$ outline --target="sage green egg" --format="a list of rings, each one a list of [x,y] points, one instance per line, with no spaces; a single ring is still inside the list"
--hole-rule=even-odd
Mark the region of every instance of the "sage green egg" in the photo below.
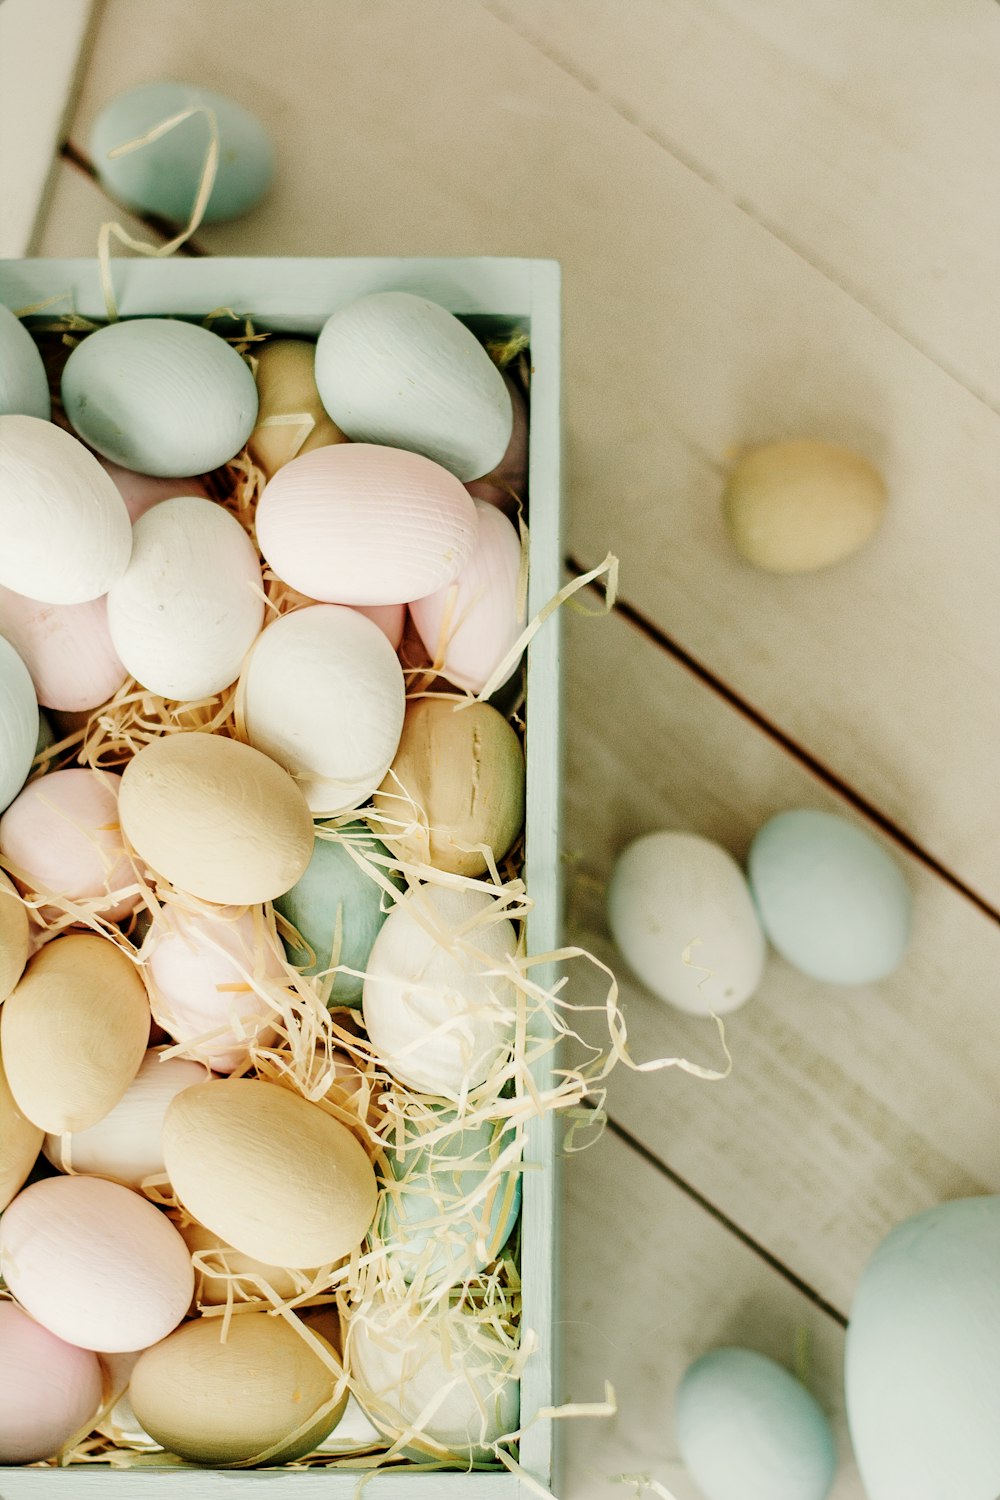
[[[389,894],[350,853],[351,848],[364,859],[392,860],[387,848],[371,834],[364,823],[356,821],[340,827],[337,841],[317,835],[309,865],[300,880],[273,903],[276,911],[295,928],[309,948],[284,938],[288,960],[309,976],[321,975],[336,962],[361,971],[366,967],[375,939],[393,903]],[[327,1004],[360,1007],[364,980],[351,974],[341,973],[324,978]],[[404,885],[400,876],[379,864],[375,865],[398,890]],[[332,828],[331,824],[317,824],[317,830]]]

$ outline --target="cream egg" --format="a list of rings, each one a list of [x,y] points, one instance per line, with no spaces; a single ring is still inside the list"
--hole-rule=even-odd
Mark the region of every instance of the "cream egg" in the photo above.
[[[51,415],[51,405],[48,381],[44,364],[39,348],[22,322],[5,304],[0,303],[0,415],[21,414],[48,421]]]
[[[298,339],[274,339],[260,346],[256,356],[255,376],[259,400],[258,420],[248,442],[249,455],[268,479],[294,457],[317,448],[346,441],[345,437],[323,408],[314,378],[315,345]]]
[[[13,1302],[0,1302],[0,1389],[4,1393],[0,1408],[0,1465],[31,1464],[55,1456],[74,1436],[84,1436],[88,1425],[96,1417],[102,1398],[102,1371],[94,1352],[71,1345],[44,1328]]]
[[[7,998],[20,978],[28,959],[29,947],[29,925],[26,907],[20,895],[6,874],[0,869],[0,1004]]]
[[[0,1057],[0,1213],[20,1190],[34,1166],[41,1148],[44,1132],[21,1113],[10,1089]]]
[[[29,671],[13,646],[0,634],[0,810],[5,809],[20,791],[30,772],[40,729],[38,704]]]
[[[71,605],[56,605],[34,600],[0,586],[0,632],[15,648],[28,668],[39,705],[71,713],[91,709],[105,703],[125,681],[128,674],[114,647],[108,625],[107,601],[105,597]]]

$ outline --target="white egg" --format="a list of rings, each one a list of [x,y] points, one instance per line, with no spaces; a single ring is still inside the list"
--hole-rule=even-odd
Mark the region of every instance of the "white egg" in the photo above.
[[[54,605],[35,600],[0,586],[0,633],[15,646],[29,670],[40,705],[68,712],[84,711],[105,703],[126,680],[127,672],[115,650],[109,632],[106,597],[71,605]]]
[[[51,404],[47,377],[41,354],[31,335],[17,316],[5,305],[0,302],[0,414],[21,414],[48,421],[51,415]]]
[[[144,1179],[165,1172],[162,1145],[163,1118],[172,1099],[185,1088],[208,1081],[211,1073],[202,1063],[177,1057],[164,1058],[159,1051],[149,1050],[135,1078],[118,1104],[97,1124],[68,1136],[46,1135],[43,1145],[44,1154],[53,1165],[62,1170],[108,1178],[137,1189]]]
[[[14,648],[4,637],[0,635],[0,811],[4,810],[17,796],[29,774],[38,740],[40,723],[37,701],[28,669]]]
[[[398,903],[382,926],[369,957],[363,991],[363,1015],[368,1034],[382,1064],[403,1083],[424,1093],[452,1099],[482,1083],[510,1046],[516,1018],[514,985],[504,972],[518,947],[514,928],[506,918],[496,916],[496,901],[488,890],[454,889],[428,884],[413,891]]]
[[[324,326],[316,347],[315,378],[325,408],[342,431],[355,441],[405,448],[434,459],[464,482],[485,476],[502,460],[514,427],[512,403],[503,376],[471,332],[450,312],[428,299],[405,292],[388,291],[369,294],[335,312]]]
[[[133,556],[127,571],[109,593],[108,612],[111,637],[127,668],[143,687],[170,699],[192,700],[217,693],[234,682],[263,621],[264,605],[260,567],[252,542],[235,517],[214,502],[198,497],[179,497],[161,502],[135,522]]]
[[[669,831],[649,834],[634,841],[620,855],[608,888],[608,920],[616,945],[633,971],[657,996],[692,1015],[723,1014],[737,1009],[755,992],[762,974],[767,947],[744,875],[726,850],[697,834]]]
[[[425,647],[441,674],[455,685],[478,694],[514,644],[524,626],[526,598],[521,591],[521,543],[515,527],[500,510],[482,499],[474,500],[479,521],[474,551],[454,581],[433,594],[410,603],[410,612]],[[519,666],[515,660],[503,680],[507,681]]]
[[[127,509],[114,483],[91,452],[73,436],[52,423],[29,416],[0,416],[0,533],[4,538],[0,556],[0,584],[31,598],[54,604],[78,604],[104,595],[125,570],[131,552],[132,532]]]
[[[351,608],[317,604],[280,617],[262,633],[249,656],[240,681],[237,711],[243,722],[247,741],[287,769],[302,791],[314,815],[327,816],[359,806],[380,784],[397,752],[405,710],[405,684],[399,660],[380,627]]]
[[[853,1303],[847,1337],[845,1374],[849,1429],[866,1496],[874,1500],[995,1500],[1000,1491],[1000,1196],[948,1201],[897,1225],[878,1248],[865,1269]]]

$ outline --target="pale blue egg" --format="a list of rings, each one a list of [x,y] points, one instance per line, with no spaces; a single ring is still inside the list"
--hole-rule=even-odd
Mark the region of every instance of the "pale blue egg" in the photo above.
[[[827,1500],[836,1473],[836,1448],[830,1424],[817,1402],[801,1383],[773,1360],[749,1350],[724,1346],[698,1359],[685,1373],[675,1400],[675,1428],[680,1455],[707,1500]]]
[[[216,177],[204,218],[205,223],[231,220],[247,212],[264,196],[274,175],[274,149],[268,132],[260,120],[228,97],[193,85],[166,80],[142,85],[112,99],[98,116],[90,136],[90,154],[102,184],[110,194],[135,211],[155,214],[179,224],[189,220],[204,169],[211,131],[208,115],[197,112],[155,141],[117,158],[108,158],[111,150],[141,137],[161,123],[187,109],[200,106],[213,110],[218,124],[220,151]]]
[[[869,834],[842,817],[812,809],[779,813],[760,829],[752,844],[748,864],[749,881],[766,934],[781,955],[809,976],[831,983],[848,985],[872,983],[889,976],[901,963],[909,939],[912,903],[909,889],[897,864]]]
[[[0,637],[0,813],[10,804],[21,790],[30,772],[39,735],[39,710],[32,681],[27,668],[14,648],[4,637]]]
[[[160,477],[191,477],[221,466],[241,450],[255,425],[258,406],[256,384],[248,365],[225,340],[204,327],[167,318],[138,318],[110,324],[85,337],[69,356],[62,378],[62,397],[67,416],[78,436],[107,459],[142,474]]]
[[[860,1472],[868,1500],[995,1500],[1000,1493],[1000,1196],[953,1201],[930,1209],[894,1228],[866,1266],[853,1304],[847,1338],[845,1374],[849,1425]]]
[[[392,897],[353,857],[344,843],[317,836],[310,862],[299,881],[272,904],[305,940],[310,951],[289,941],[284,942],[289,961],[309,976],[320,975],[335,962],[363,972],[367,964],[375,939],[392,905]],[[365,859],[390,860],[386,847],[371,834],[363,822],[352,822],[339,829],[340,836]],[[364,980],[341,972],[333,977],[327,1004],[360,1007]],[[403,879],[378,862],[374,866],[399,889]]]
[[[378,1231],[392,1259],[408,1283],[419,1277],[427,1287],[451,1285],[477,1273],[497,1258],[515,1227],[520,1207],[520,1172],[501,1172],[483,1197],[468,1207],[464,1206],[484,1181],[490,1165],[511,1141],[510,1127],[499,1121],[461,1128],[453,1111],[440,1111],[433,1126],[455,1122],[454,1130],[426,1147],[420,1147],[420,1133],[413,1133],[400,1149],[387,1150],[388,1166],[400,1189],[384,1198]]]
[[[51,418],[51,406],[48,380],[40,351],[25,326],[6,305],[0,303],[0,415],[26,415],[46,420]]]

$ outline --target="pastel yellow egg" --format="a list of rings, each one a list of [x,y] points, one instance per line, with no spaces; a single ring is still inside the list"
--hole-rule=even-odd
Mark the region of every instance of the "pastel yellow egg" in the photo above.
[[[292,458],[316,448],[348,441],[323,408],[314,377],[315,345],[296,339],[278,339],[264,344],[257,355],[255,376],[259,402],[257,423],[247,444],[250,456],[268,479]]]
[[[195,1220],[178,1225],[179,1231],[193,1256],[198,1255],[201,1261],[195,1265],[195,1301],[202,1306],[222,1305],[227,1302],[227,1288],[232,1285],[236,1302],[265,1298],[260,1282],[264,1282],[281,1298],[291,1299],[307,1290],[312,1282],[312,1272],[268,1264],[237,1250],[218,1235]]]
[[[0,1211],[7,1207],[27,1178],[38,1156],[44,1134],[40,1127],[28,1120],[19,1109],[10,1090],[2,1062],[0,1058]]]
[[[22,899],[7,875],[0,871],[0,1004],[9,995],[20,978],[27,961],[29,948],[29,928],[27,912]]]

